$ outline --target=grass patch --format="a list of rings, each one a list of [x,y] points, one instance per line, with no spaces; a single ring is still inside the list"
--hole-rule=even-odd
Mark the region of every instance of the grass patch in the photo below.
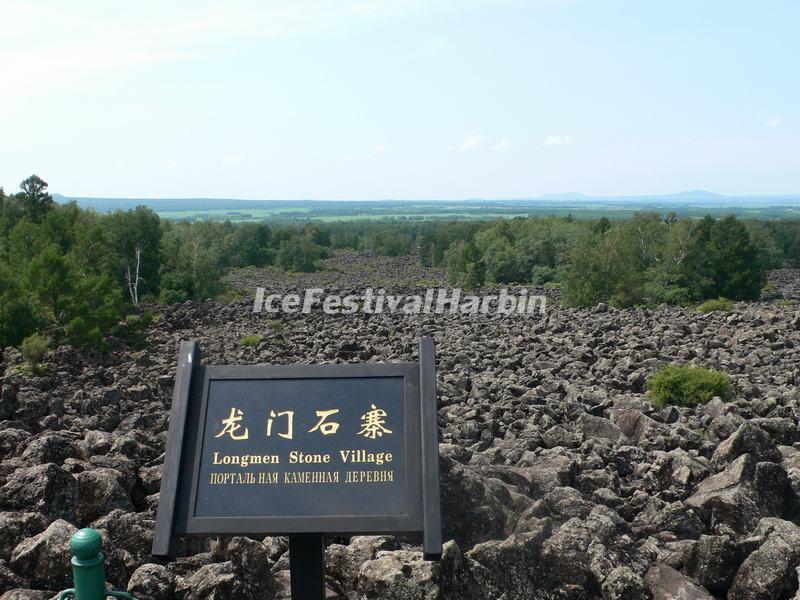
[[[658,406],[673,405],[688,406],[707,402],[717,395],[724,400],[731,400],[734,394],[733,386],[727,374],[713,370],[699,367],[670,365],[662,369],[647,380],[646,387],[654,402]]]
[[[789,307],[793,307],[798,305],[797,301],[793,299],[783,299],[776,301],[777,306]]]
[[[254,347],[261,343],[262,339],[262,336],[255,334],[251,334],[243,337],[239,340],[239,345],[245,347]]]
[[[286,325],[282,321],[275,319],[267,319],[266,322],[266,326],[276,335],[283,335],[286,330]]]
[[[701,313],[706,314],[716,311],[724,312],[728,312],[732,310],[733,306],[732,302],[730,300],[723,298],[714,299],[708,300],[699,305],[698,309]]]

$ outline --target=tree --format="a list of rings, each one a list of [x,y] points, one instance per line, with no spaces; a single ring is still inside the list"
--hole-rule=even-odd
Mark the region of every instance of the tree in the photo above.
[[[270,245],[270,230],[268,226],[260,223],[243,223],[235,227],[232,235],[231,266],[263,266],[271,262],[273,255]]]
[[[316,270],[316,261],[321,257],[321,248],[305,235],[296,235],[296,236],[281,243],[276,258],[278,264],[284,271],[308,272],[312,272]]]
[[[41,305],[45,308],[47,315],[47,320],[56,323],[56,338],[60,334],[67,319],[68,315],[67,307],[73,295],[75,279],[74,273],[64,255],[56,244],[50,243],[39,253],[31,261],[29,276],[30,280],[29,285]]]
[[[23,282],[17,273],[13,272],[10,267],[0,262],[0,347],[13,346],[19,345],[24,338],[36,331],[40,324],[34,312],[32,304],[26,296],[22,286]]]
[[[697,300],[720,297],[742,300],[753,300],[759,297],[761,288],[766,279],[766,267],[750,237],[746,225],[731,215],[720,220],[716,220],[709,216],[704,217],[694,228],[690,250],[684,262],[684,273],[693,297]]]
[[[34,174],[27,178],[20,184],[21,192],[19,196],[25,214],[32,222],[39,223],[53,206],[54,203],[51,195],[47,192],[48,184],[42,179]]]
[[[714,295],[731,299],[748,300],[755,300],[759,298],[761,289],[766,281],[766,270],[756,247],[752,242],[746,226],[734,216],[730,215],[715,223],[711,238],[711,245],[714,255],[715,286]]]
[[[104,349],[108,346],[107,337],[116,327],[124,315],[124,305],[122,293],[108,274],[87,276],[78,280],[69,311],[69,319],[66,325],[66,332],[71,343],[78,347],[89,347],[97,349]]]
[[[160,220],[157,214],[145,206],[139,206],[132,210],[115,212],[107,217],[115,276],[124,286],[133,305],[138,306],[142,293],[157,293],[158,281],[160,262],[159,248],[161,239]]]
[[[640,268],[638,248],[632,239],[629,232],[622,228],[613,228],[604,235],[596,234],[581,240],[573,251],[571,262],[564,275],[564,304],[575,306],[590,306],[602,302],[608,302],[620,306],[629,306],[639,301],[643,294],[643,278]]]
[[[603,216],[594,226],[594,231],[597,233],[602,234],[611,229],[611,223],[607,217]]]
[[[224,271],[222,257],[229,253],[222,224],[209,222],[200,222],[194,223],[182,222],[174,225],[165,223],[162,241],[161,286],[160,301],[169,303],[187,300],[202,300],[213,297],[222,290],[220,279]]]
[[[445,251],[443,262],[445,272],[448,279],[453,285],[469,289],[480,286],[484,283],[485,274],[480,252],[473,243],[460,240],[454,243],[450,248]]]

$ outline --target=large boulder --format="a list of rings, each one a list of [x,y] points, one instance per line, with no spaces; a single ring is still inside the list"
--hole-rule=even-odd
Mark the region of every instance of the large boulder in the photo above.
[[[185,578],[178,579],[176,586],[176,596],[181,600],[225,600],[233,598],[244,600],[270,600],[275,597],[275,584],[268,552],[265,546],[259,542],[248,538],[237,537],[229,540],[219,552],[228,560],[203,565]]]
[[[686,501],[686,505],[697,510],[704,511],[709,517],[713,527],[721,524],[730,528],[732,532],[747,533],[753,530],[763,516],[781,516],[792,508],[794,501],[794,495],[785,470],[780,465],[766,462],[757,463],[750,454],[744,454],[736,459],[723,471],[707,478],[699,484],[695,493]]]
[[[535,530],[527,533],[513,535],[502,541],[490,541],[477,545],[467,553],[470,570],[481,593],[481,598],[499,598],[505,596],[512,598],[528,598],[532,600],[546,597],[547,590],[552,588],[553,581],[548,570],[539,558],[543,542],[550,534],[552,526],[549,520],[540,520]]]
[[[374,559],[363,564],[360,570],[357,587],[358,596],[367,600],[437,600],[441,598],[440,587],[434,564],[423,560],[419,552],[405,551],[382,552]]]
[[[395,538],[391,536],[358,536],[352,538],[348,544],[331,544],[326,548],[325,557],[326,575],[333,580],[333,586],[336,592],[342,595],[355,591],[358,582],[359,572],[362,564],[377,557],[378,552],[395,550],[399,550],[400,546]]]
[[[31,465],[50,463],[62,464],[67,458],[79,458],[81,454],[80,450],[75,442],[71,439],[62,434],[54,432],[44,432],[29,441],[21,455],[22,460]]]
[[[613,570],[605,580],[602,585],[602,596],[604,600],[650,600],[650,594],[646,587],[643,578],[627,566],[621,566]]]
[[[0,490],[0,508],[14,510],[27,510],[40,512],[50,517],[73,520],[79,496],[79,487],[74,477],[57,465],[51,463],[36,466],[20,468],[15,471]]]
[[[558,584],[553,584],[553,589],[562,589],[580,590],[589,598],[599,595],[602,583],[619,566],[628,566],[638,573],[643,573],[651,557],[645,555],[637,548],[624,521],[612,510],[604,506],[598,506],[593,509],[586,519],[575,517],[566,522],[543,543],[541,554],[542,566]]]
[[[424,561],[421,553],[407,550],[378,552],[375,558],[364,563],[360,568],[356,592],[352,597],[361,600],[485,600],[472,576],[458,547],[454,542],[449,542],[444,545],[442,559],[437,562]]]
[[[581,436],[582,440],[595,439],[601,439],[606,440],[611,443],[615,443],[626,438],[619,426],[605,418],[585,413],[578,418],[576,429],[576,433]]]
[[[10,565],[17,572],[28,578],[32,583],[45,589],[57,589],[70,587],[72,574],[70,564],[71,554],[69,544],[71,536],[77,531],[76,527],[63,520],[56,520],[45,531],[33,537],[22,541],[14,549],[11,556]]]
[[[51,600],[53,597],[53,593],[41,590],[19,588],[5,592],[0,598],[0,600]]]
[[[660,564],[655,564],[648,571],[645,578],[645,582],[652,594],[653,600],[714,600],[713,596],[701,586],[678,571],[666,565]]]
[[[78,473],[76,477],[79,486],[80,502],[77,508],[77,517],[80,522],[88,524],[93,520],[105,515],[115,509],[120,509],[124,511],[133,511],[134,507],[127,489],[121,483],[123,477],[118,471],[108,468],[99,468]]]
[[[128,565],[139,564],[150,560],[155,524],[152,514],[144,513],[125,512],[117,509],[91,523],[92,528],[106,531],[114,546],[131,557],[125,561]]]
[[[749,422],[743,422],[737,430],[718,446],[714,452],[712,459],[712,465],[718,470],[722,470],[731,462],[743,454],[750,454],[756,462],[773,462],[780,463],[783,457],[776,445],[767,432]]]
[[[693,549],[690,559],[686,561],[686,572],[712,593],[723,596],[726,594],[732,583],[737,571],[745,556],[745,549],[728,536],[720,536],[702,535]]]
[[[13,549],[21,539],[32,537],[45,530],[48,524],[47,520],[41,513],[31,512],[0,512],[0,559],[9,560]]]
[[[501,481],[482,477],[470,469],[458,463],[446,456],[442,456],[440,460],[442,519],[443,533],[446,539],[454,539],[460,546],[471,547],[486,540],[504,538],[514,517],[513,501],[509,492]]]
[[[790,597],[797,589],[797,576],[795,571],[800,565],[800,527],[790,522],[772,518],[765,518],[760,521],[753,535],[753,539],[761,541],[760,546],[746,558],[737,572],[729,593],[729,598],[740,600],[781,599]]]
[[[148,563],[143,565],[133,573],[128,582],[127,590],[133,595],[141,600],[174,600],[175,576],[169,572],[166,568],[160,565]]]

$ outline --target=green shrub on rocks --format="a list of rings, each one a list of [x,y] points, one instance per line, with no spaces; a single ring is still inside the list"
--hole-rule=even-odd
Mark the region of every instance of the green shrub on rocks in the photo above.
[[[251,334],[245,336],[239,340],[239,345],[246,347],[254,347],[261,343],[262,339],[262,336],[255,334]]]
[[[698,306],[699,311],[705,314],[716,311],[725,312],[732,310],[733,306],[732,302],[725,298],[707,300]]]
[[[686,406],[707,402],[716,396],[728,401],[733,397],[734,391],[730,378],[724,373],[706,368],[687,366],[670,365],[662,369],[647,380],[646,387],[655,404],[659,406],[671,405]]]
[[[44,355],[50,348],[50,340],[46,337],[38,333],[34,333],[24,339],[21,345],[21,349],[23,357],[32,373],[37,373],[40,369],[40,363]]]

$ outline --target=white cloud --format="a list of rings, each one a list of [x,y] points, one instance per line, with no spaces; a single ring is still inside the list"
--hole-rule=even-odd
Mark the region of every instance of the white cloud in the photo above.
[[[508,138],[504,138],[494,145],[493,149],[496,151],[501,152],[508,150],[511,146],[511,140]]]
[[[223,161],[225,164],[232,165],[237,163],[241,161],[241,155],[237,154],[232,154],[227,156],[226,156]]]
[[[384,143],[378,143],[373,147],[373,151],[377,154],[383,153],[387,148],[387,145]]]
[[[180,166],[180,162],[176,160],[172,159],[170,159],[162,162],[162,166],[166,169],[170,170],[174,170]]]
[[[779,126],[783,120],[779,117],[772,117],[765,122],[765,126],[770,128],[774,128]]]
[[[569,135],[559,134],[555,134],[546,137],[543,141],[541,145],[548,146],[569,146],[573,138]]]
[[[458,147],[458,151],[470,151],[478,149],[481,145],[483,143],[484,137],[477,134],[466,137],[463,141]]]

